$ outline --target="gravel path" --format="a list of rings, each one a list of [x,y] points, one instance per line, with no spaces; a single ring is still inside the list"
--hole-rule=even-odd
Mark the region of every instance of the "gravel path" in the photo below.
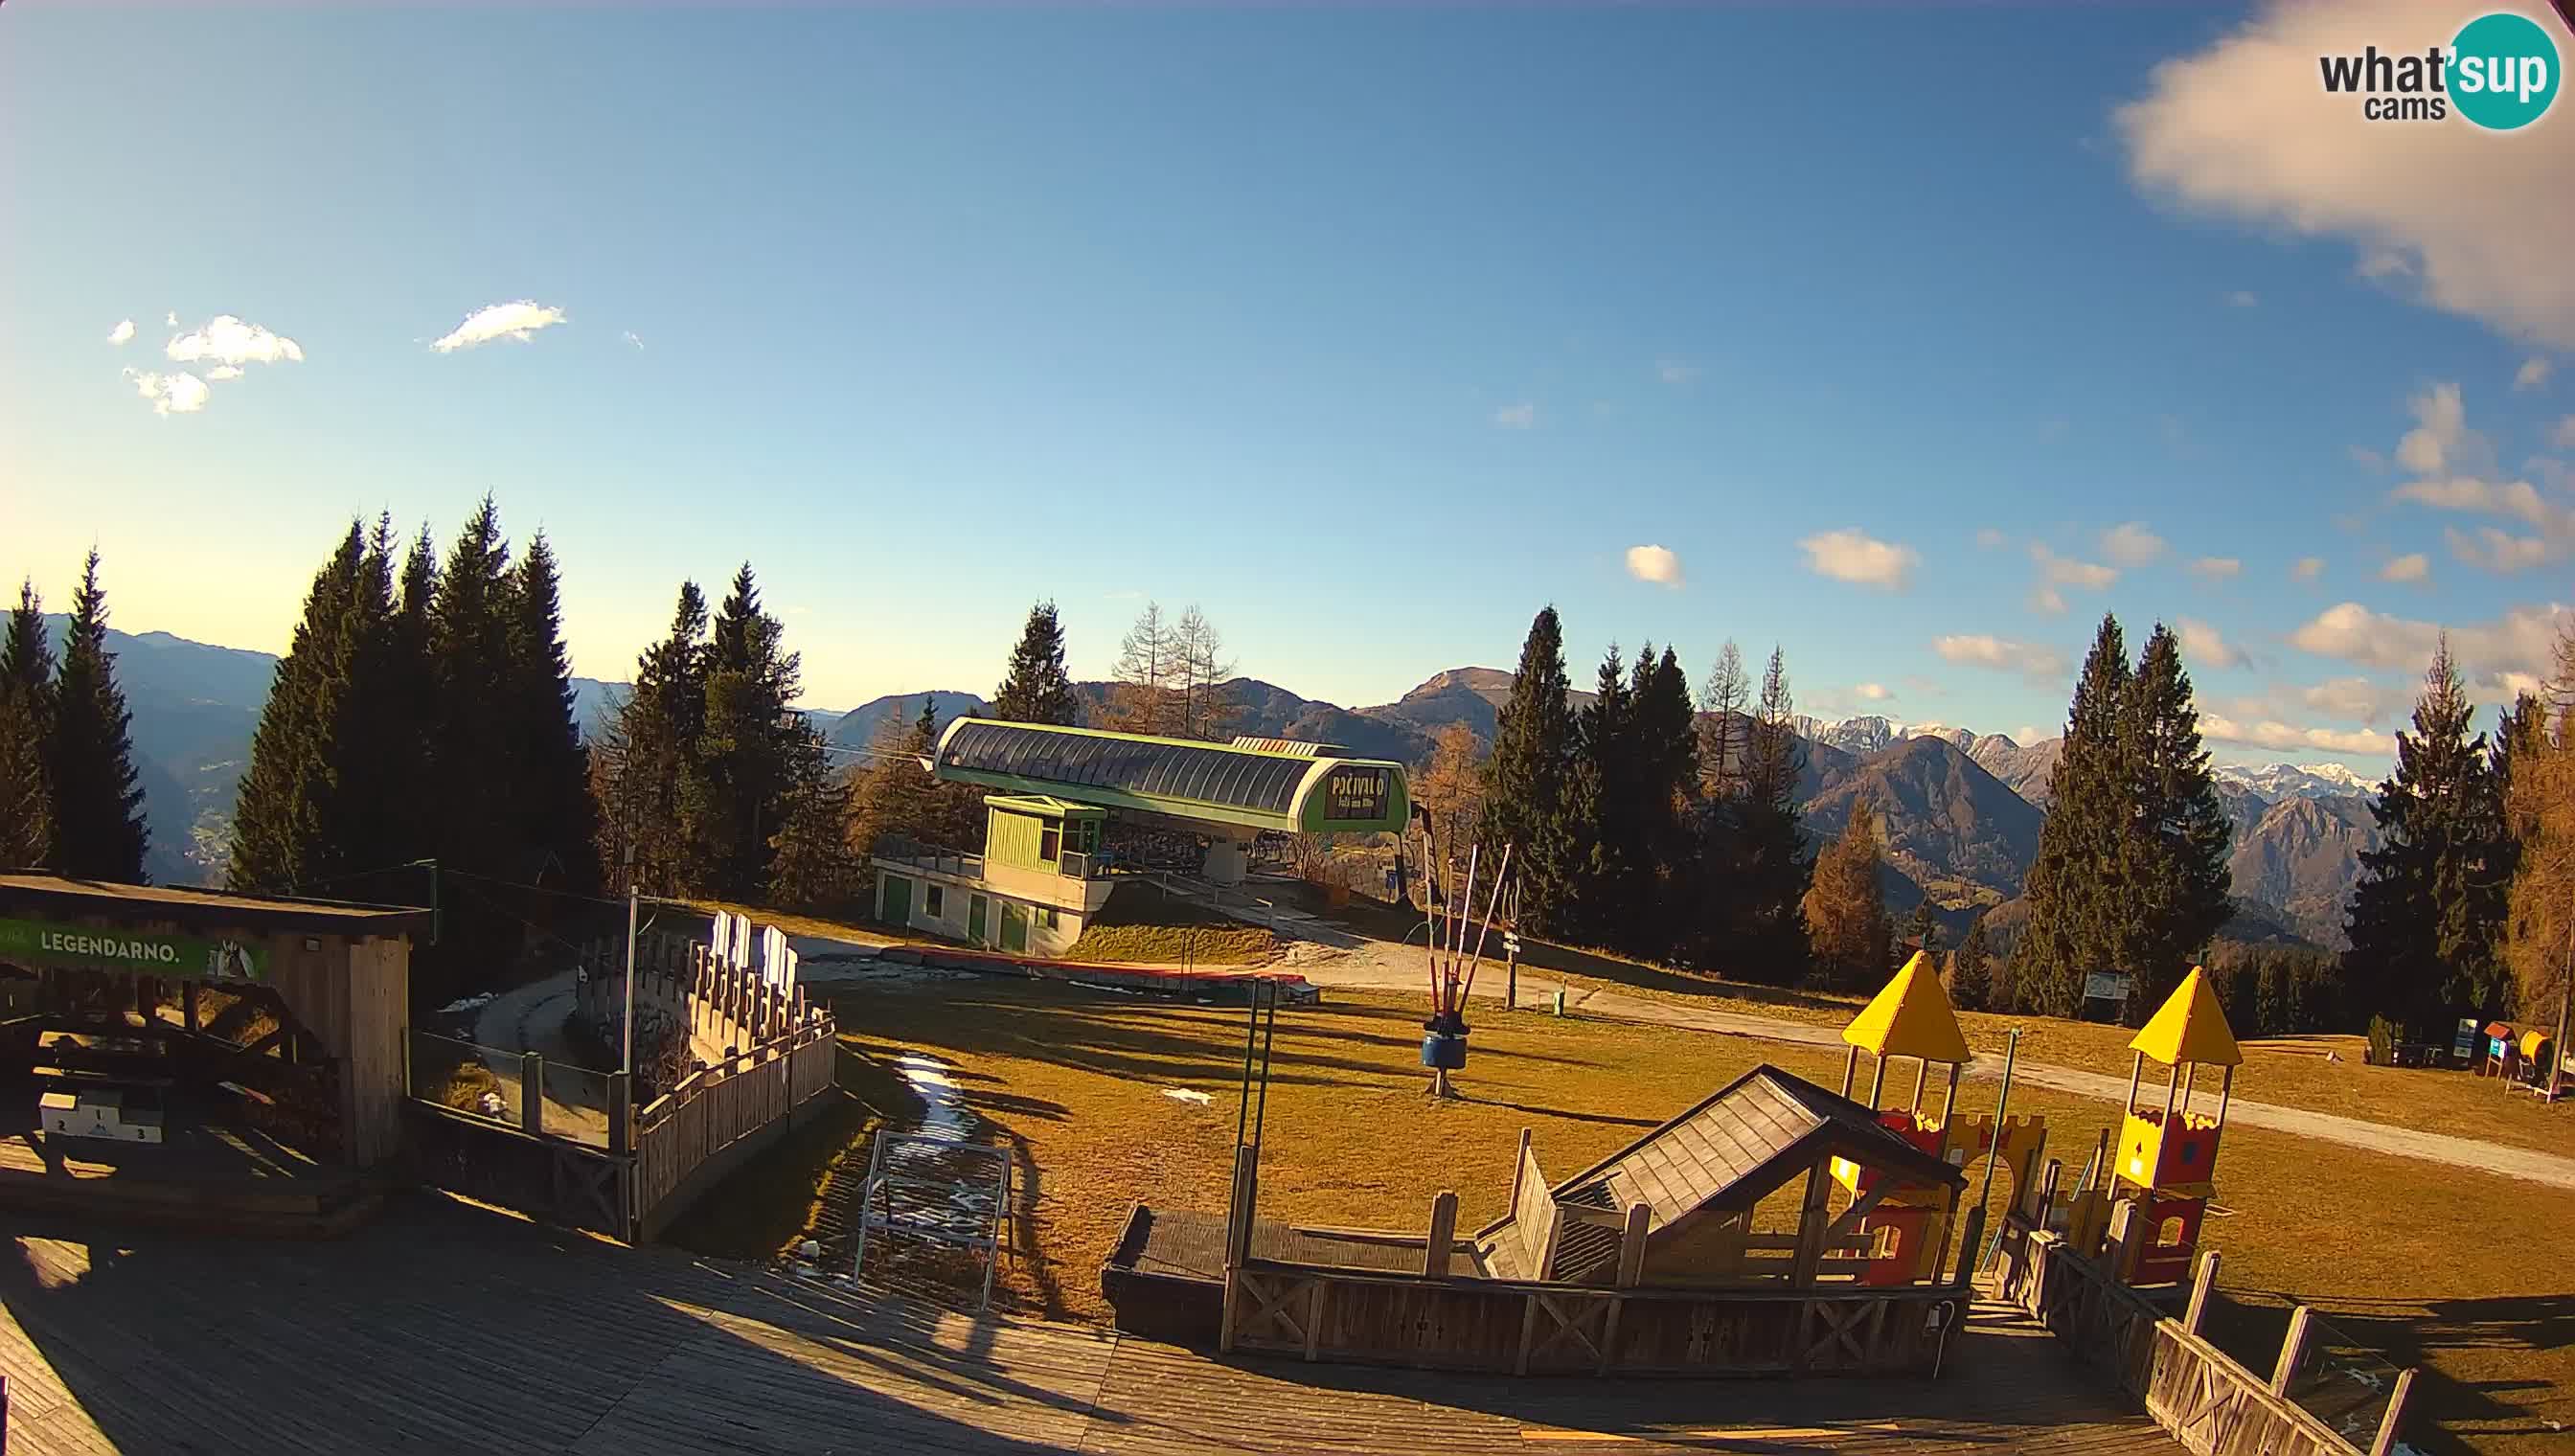
[[[2229,1103],[2229,1121],[2574,1190],[2575,1158],[2239,1098]],[[1567,987],[1552,977],[1523,971],[1519,979],[1519,1004],[1543,1006],[1556,989],[1565,989],[1567,1010],[1591,1016],[1835,1049],[1841,1048],[1838,1028],[1630,994],[1612,989]],[[1423,950],[1374,940],[1352,949],[1305,954],[1294,967],[1316,986],[1423,992],[1427,986]],[[2014,1078],[2071,1094],[2117,1102],[2127,1094],[2125,1078],[2022,1059],[2016,1065]],[[1474,994],[1499,1001],[1505,987],[1497,966],[1488,964],[1476,977]],[[2001,1061],[1989,1055],[1969,1064],[1968,1076],[1998,1080]]]

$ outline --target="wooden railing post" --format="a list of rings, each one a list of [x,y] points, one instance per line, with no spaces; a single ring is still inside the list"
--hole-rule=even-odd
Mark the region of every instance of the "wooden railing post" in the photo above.
[[[1424,1275],[1429,1278],[1443,1278],[1448,1272],[1453,1251],[1457,1196],[1454,1191],[1443,1190],[1434,1197],[1425,1249]]]
[[[2270,1383],[2272,1394],[2285,1397],[2297,1371],[2310,1335],[2311,1309],[2303,1304],[2294,1307]]]
[[[607,1075],[608,1150],[613,1154],[624,1155],[632,1150],[632,1087],[630,1073],[619,1071]]]
[[[2195,1336],[2200,1334],[2207,1305],[2214,1287],[2220,1263],[2219,1251],[2209,1250],[2202,1254],[2182,1324],[2185,1331]]]
[[[520,1069],[521,1087],[520,1121],[522,1130],[533,1135],[541,1135],[543,1131],[544,1066],[543,1056],[534,1052],[522,1052]]]
[[[2399,1373],[2374,1440],[2369,1451],[2369,1456],[2390,1456],[2396,1446],[2400,1422],[2417,1372],[2411,1366]]]

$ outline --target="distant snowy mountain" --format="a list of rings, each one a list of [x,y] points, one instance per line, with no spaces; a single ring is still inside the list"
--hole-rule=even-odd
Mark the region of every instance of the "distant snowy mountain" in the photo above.
[[[2378,784],[2337,761],[2305,765],[2277,763],[2258,766],[2222,765],[2212,771],[2219,781],[2237,784],[2269,804],[2291,797],[2318,799],[2353,795],[2374,796]]]

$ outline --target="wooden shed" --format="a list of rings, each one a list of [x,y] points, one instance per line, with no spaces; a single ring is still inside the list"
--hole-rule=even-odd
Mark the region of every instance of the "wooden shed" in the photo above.
[[[0,874],[0,1129],[10,1134],[0,1163],[26,1162],[52,1180],[97,1167],[91,1196],[141,1197],[158,1184],[175,1204],[220,1203],[219,1189],[255,1190],[267,1209],[285,1187],[367,1182],[393,1160],[401,1140],[411,940],[432,923],[429,910]]]
[[[1779,1282],[1801,1285],[1858,1273],[1869,1261],[1857,1228],[1890,1189],[1944,1188],[1952,1210],[1966,1179],[1962,1171],[1881,1125],[1868,1108],[1765,1063],[1615,1153],[1549,1188],[1524,1138],[1510,1214],[1476,1235],[1476,1259],[1491,1277],[1594,1284],[1613,1282],[1631,1209],[1644,1209],[1641,1281],[1650,1286],[1744,1285]],[[1871,1189],[1835,1217],[1830,1213],[1831,1163],[1837,1158],[1878,1173]],[[1755,1215],[1764,1200],[1801,1176],[1806,1182],[1791,1227],[1765,1228]]]

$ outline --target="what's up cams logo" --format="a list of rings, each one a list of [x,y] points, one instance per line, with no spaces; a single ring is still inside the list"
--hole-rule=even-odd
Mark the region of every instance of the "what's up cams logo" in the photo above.
[[[2493,12],[2467,22],[2446,45],[2429,45],[2417,51],[2382,52],[2374,43],[2358,54],[2319,56],[2323,90],[2330,95],[2361,97],[2362,116],[2369,121],[2440,122],[2455,114],[2481,130],[2515,132],[2534,124],[2550,111],[2561,87],[2561,58],[2556,38],[2545,24],[2515,12]]]

